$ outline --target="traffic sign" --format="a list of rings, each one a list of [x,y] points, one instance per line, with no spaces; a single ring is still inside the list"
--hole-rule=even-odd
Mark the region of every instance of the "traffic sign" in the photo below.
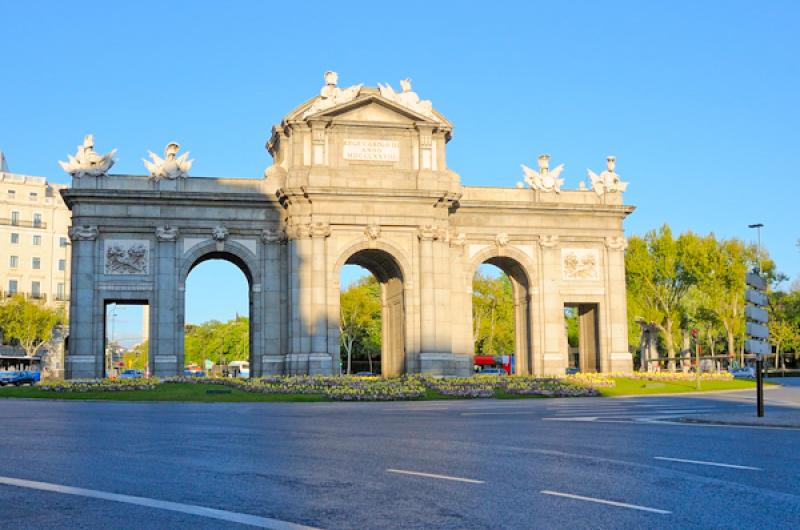
[[[768,304],[768,300],[767,295],[758,290],[748,289],[746,292],[746,301],[759,306],[765,306]]]
[[[760,356],[767,355],[771,354],[771,348],[769,344],[765,342],[758,340],[751,340],[745,340],[745,349],[746,353]]]
[[[756,306],[750,305],[746,305],[745,311],[747,319],[755,322],[764,323],[768,323],[768,315],[767,311]]]
[[[764,339],[769,339],[769,330],[766,326],[752,322],[746,322],[746,332],[751,338]]]
[[[764,278],[758,274],[754,272],[746,273],[746,284],[759,290],[763,291],[766,287],[766,282]]]

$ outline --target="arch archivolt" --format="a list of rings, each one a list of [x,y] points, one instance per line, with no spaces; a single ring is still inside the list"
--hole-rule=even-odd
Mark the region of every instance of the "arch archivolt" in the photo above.
[[[207,240],[202,243],[193,246],[188,253],[184,254],[181,258],[179,269],[178,284],[180,289],[184,289],[186,279],[193,268],[199,263],[208,259],[222,259],[232,262],[240,268],[249,281],[251,290],[255,290],[261,283],[261,276],[257,256],[249,249],[243,245],[234,241],[226,241],[220,250],[217,241]]]
[[[403,251],[395,245],[384,240],[372,240],[366,241],[362,239],[354,241],[339,252],[338,257],[331,271],[333,281],[335,282],[338,289],[338,284],[342,268],[351,257],[358,252],[373,249],[382,251],[391,256],[400,270],[401,276],[406,289],[410,287],[412,280],[411,270],[412,272],[411,262]]]

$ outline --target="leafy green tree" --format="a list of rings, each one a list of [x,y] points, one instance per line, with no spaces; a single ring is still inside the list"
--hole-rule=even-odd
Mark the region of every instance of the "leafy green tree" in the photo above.
[[[695,278],[686,263],[686,235],[675,239],[669,226],[665,224],[657,231],[651,230],[642,238],[634,236],[630,238],[626,255],[626,282],[628,291],[629,309],[635,321],[641,319],[655,326],[663,339],[671,367],[674,366],[676,338],[680,336],[680,324],[685,314],[683,306],[687,293],[695,282]]]
[[[197,325],[188,324],[185,328],[185,363],[190,364],[196,364],[201,365],[206,358],[218,363],[226,363],[236,360],[247,360],[249,356],[249,321],[247,317],[238,316],[230,321],[224,322],[213,320]]]
[[[149,341],[145,340],[145,341],[136,345],[123,354],[123,361],[125,369],[134,369],[145,370],[147,367]]]
[[[29,357],[37,355],[46,345],[51,338],[55,326],[63,321],[63,312],[48,307],[39,302],[28,300],[20,295],[15,295],[0,305],[0,327],[3,331],[4,338],[8,341],[16,341]]]
[[[477,272],[473,281],[473,335],[475,343],[475,352],[479,354],[496,355],[513,353],[515,347],[514,324],[514,308],[512,286],[510,280],[507,275],[503,274],[493,277]]]
[[[381,287],[374,276],[370,275],[357,281],[346,290],[341,293],[340,302],[340,340],[341,350],[346,359],[345,365],[347,374],[352,373],[352,359],[367,357],[369,365],[369,370],[373,371],[372,362],[373,358],[380,358],[381,344]]]

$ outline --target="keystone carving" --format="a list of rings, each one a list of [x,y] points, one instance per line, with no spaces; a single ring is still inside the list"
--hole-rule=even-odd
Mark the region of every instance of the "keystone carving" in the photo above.
[[[509,243],[509,236],[507,233],[503,232],[504,233],[499,233],[495,238],[495,243],[499,248],[506,247]]]
[[[82,225],[78,226],[74,226],[70,228],[68,233],[71,240],[76,241],[87,241],[96,240],[98,233],[98,229],[96,226],[88,225]]]
[[[381,230],[380,226],[376,223],[370,223],[365,227],[364,232],[365,237],[369,240],[376,240],[380,236]]]
[[[224,244],[229,235],[228,229],[221,225],[212,229],[212,238],[216,243],[216,249],[221,252],[224,248]]]

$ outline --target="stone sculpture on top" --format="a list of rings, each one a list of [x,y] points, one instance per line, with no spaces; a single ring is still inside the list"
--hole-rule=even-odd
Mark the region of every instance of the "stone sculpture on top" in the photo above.
[[[170,142],[166,147],[164,153],[165,159],[159,157],[151,151],[147,151],[153,162],[142,159],[146,168],[150,173],[151,180],[173,180],[188,177],[188,173],[194,160],[187,160],[189,153],[188,151],[179,156],[176,155],[180,148],[179,144],[175,142]]]
[[[549,163],[550,155],[545,154],[538,157],[538,162],[539,172],[536,171],[523,164],[521,166],[525,175],[525,180],[531,188],[539,191],[560,193],[560,188],[565,181],[559,177],[564,168],[564,164],[560,164],[555,169],[549,170]]]
[[[350,101],[356,98],[361,90],[362,84],[354,85],[346,89],[342,89],[337,86],[338,80],[338,74],[333,71],[327,71],[324,75],[326,85],[321,89],[319,98],[315,100],[313,104],[306,109],[301,118],[313,115],[319,112]]]
[[[607,169],[598,175],[592,171],[587,169],[588,175],[590,179],[592,188],[600,197],[605,193],[623,192],[627,189],[628,183],[622,182],[620,176],[615,171],[615,156],[607,156]]]
[[[116,149],[102,156],[94,151],[94,144],[93,135],[90,134],[85,136],[83,144],[78,146],[76,156],[68,155],[68,162],[59,161],[59,164],[65,172],[69,174],[74,178],[80,178],[84,176],[97,177],[107,175],[108,170],[114,165],[115,161],[113,157],[116,153]]]
[[[397,103],[418,113],[431,118],[437,119],[433,112],[432,104],[430,100],[421,100],[416,92],[412,91],[411,80],[409,77],[400,81],[402,92],[399,93],[395,92],[391,85],[387,83],[385,85],[378,83],[381,96]]]

